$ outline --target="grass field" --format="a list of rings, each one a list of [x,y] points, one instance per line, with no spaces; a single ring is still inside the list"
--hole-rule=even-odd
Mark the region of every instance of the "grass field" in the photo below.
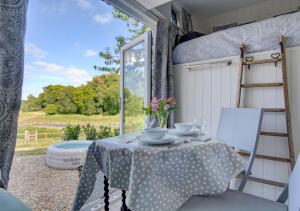
[[[16,155],[44,154],[46,151],[48,145],[62,141],[62,132],[64,127],[68,124],[77,124],[84,125],[88,123],[93,124],[97,129],[100,125],[103,126],[108,126],[116,128],[119,128],[119,115],[112,116],[94,115],[90,116],[80,115],[47,115],[42,112],[20,112],[18,123],[19,123],[16,150]],[[130,117],[126,117],[126,125],[130,126],[125,128],[130,132],[142,129],[144,121],[142,117],[137,116],[137,117],[132,116]],[[24,133],[26,129],[33,134],[37,131],[38,135],[38,141],[36,144],[35,140],[31,140],[28,144],[24,142]],[[84,139],[84,134],[82,134],[80,139]]]

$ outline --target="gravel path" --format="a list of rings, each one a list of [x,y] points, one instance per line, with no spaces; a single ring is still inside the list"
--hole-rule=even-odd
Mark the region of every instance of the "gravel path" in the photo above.
[[[33,155],[21,157],[15,156],[12,167],[9,186],[8,190],[17,197],[34,210],[38,211],[43,210],[59,211],[70,210],[79,180],[77,170],[57,170],[47,167],[45,163],[45,155]]]

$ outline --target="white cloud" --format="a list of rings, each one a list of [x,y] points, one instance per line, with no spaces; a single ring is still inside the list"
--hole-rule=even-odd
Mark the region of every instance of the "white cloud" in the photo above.
[[[70,67],[66,69],[65,75],[73,82],[78,84],[82,84],[89,80],[91,80],[92,77],[91,76],[87,71],[82,69],[71,67]]]
[[[73,83],[75,84],[73,85],[79,85],[84,83],[89,80],[91,80],[92,77],[86,70],[74,67],[65,67],[57,64],[44,62],[45,61],[36,61],[32,63],[34,64],[32,65],[43,68],[51,72],[59,74],[65,77]]]
[[[35,65],[41,67],[48,70],[48,71],[53,72],[63,72],[65,68],[64,67],[53,63],[49,63],[42,61],[36,61],[32,63]]]
[[[75,48],[79,48],[80,47],[80,43],[78,42],[74,42],[73,44]]]
[[[112,21],[113,17],[111,13],[107,13],[103,14],[96,14],[94,17],[94,21],[101,24],[110,23],[108,22]]]
[[[90,7],[92,6],[90,1],[88,0],[77,0],[77,2],[80,8],[84,9],[84,10],[92,8]]]
[[[25,53],[30,54],[28,55],[32,55],[38,58],[45,58],[48,54],[47,52],[40,48],[36,45],[32,43],[26,43],[25,46]]]
[[[34,67],[34,66],[27,64],[24,65],[24,69],[25,71],[29,71],[35,68]]]
[[[84,53],[85,56],[88,57],[93,57],[98,55],[99,54],[95,51],[91,49],[86,49]]]

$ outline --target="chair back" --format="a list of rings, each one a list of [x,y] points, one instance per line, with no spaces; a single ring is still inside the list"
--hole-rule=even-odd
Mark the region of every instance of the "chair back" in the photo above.
[[[217,133],[217,138],[221,139],[227,144],[235,147],[239,149],[244,150],[251,152],[256,149],[260,131],[261,127],[262,117],[262,109],[242,108],[222,108]]]
[[[294,167],[289,179],[288,190],[288,210],[291,211],[299,211],[300,209],[300,197],[299,199],[300,193],[300,156],[299,156],[295,166]]]
[[[223,140],[227,144],[234,147],[238,148],[239,150],[248,151],[250,154],[247,167],[240,185],[238,190],[242,191],[244,188],[251,171],[257,148],[261,127],[263,114],[263,110],[255,108],[222,108],[217,131],[216,138]]]

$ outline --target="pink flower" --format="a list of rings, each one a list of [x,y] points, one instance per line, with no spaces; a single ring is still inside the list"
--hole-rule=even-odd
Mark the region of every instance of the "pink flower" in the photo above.
[[[158,112],[159,108],[159,105],[157,104],[153,105],[152,106],[152,112]]]
[[[153,97],[152,100],[151,104],[158,104],[158,100],[157,97]]]
[[[159,108],[159,103],[157,97],[153,97],[151,103],[152,108],[152,112],[158,112]]]

